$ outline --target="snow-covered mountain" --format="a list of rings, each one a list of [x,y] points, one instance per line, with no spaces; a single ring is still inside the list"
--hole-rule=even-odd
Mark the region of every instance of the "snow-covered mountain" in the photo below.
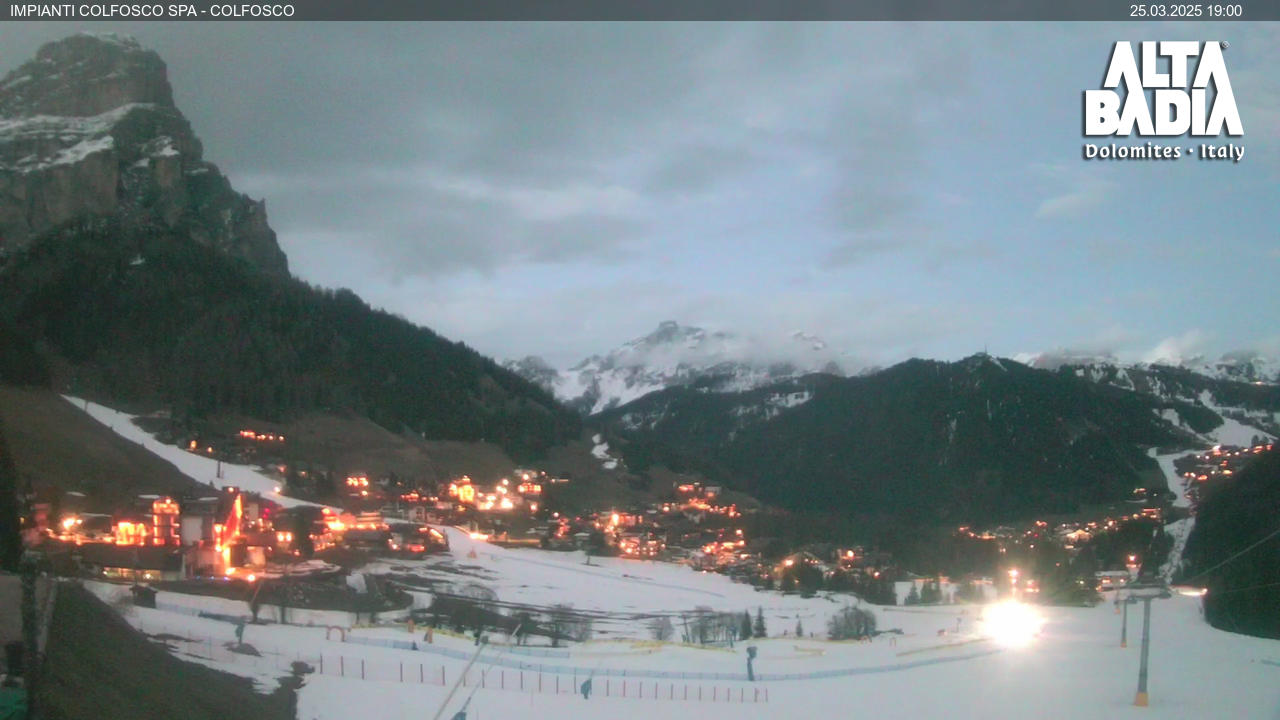
[[[1195,433],[1206,443],[1248,445],[1254,437],[1280,437],[1280,363],[1254,352],[1229,353],[1214,361],[1199,357],[1162,359],[1156,362],[1122,364],[1113,356],[1059,351],[1017,358],[1023,363],[1037,368],[1053,370],[1068,368],[1078,376],[1095,382],[1154,397],[1172,405],[1162,411],[1162,417],[1177,426]],[[1174,404],[1207,410],[1221,418],[1221,423],[1213,422],[1206,425],[1186,413],[1173,410]]]
[[[1041,353],[1016,355],[1015,359],[1034,368],[1055,370],[1063,366],[1082,367],[1113,367],[1127,369],[1149,370],[1154,367],[1167,367],[1184,369],[1202,376],[1219,380],[1269,384],[1280,384],[1280,360],[1265,356],[1255,351],[1245,350],[1226,353],[1215,361],[1200,355],[1155,358],[1149,362],[1123,363],[1112,354],[1060,349]]]
[[[552,391],[557,398],[586,414],[593,414],[634,400],[652,392],[670,387],[696,384],[710,391],[725,392],[748,390],[786,379],[817,372],[843,376],[842,357],[819,338],[799,331],[776,343],[728,332],[714,332],[665,320],[652,333],[628,342],[604,355],[593,355],[567,369],[559,370],[535,356],[505,363],[508,368]]]

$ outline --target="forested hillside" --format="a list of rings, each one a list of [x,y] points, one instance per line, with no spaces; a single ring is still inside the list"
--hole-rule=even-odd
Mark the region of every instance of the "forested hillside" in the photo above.
[[[912,360],[871,376],[845,379],[817,376],[747,393],[713,394],[691,389],[669,389],[600,416],[602,426],[622,440],[628,465],[635,471],[654,463],[698,471],[768,502],[797,510],[825,510],[848,516],[894,516],[935,523],[988,522],[1042,513],[1069,512],[1130,497],[1134,488],[1147,485],[1162,490],[1164,482],[1146,451],[1149,447],[1181,443],[1185,437],[1158,414],[1162,408],[1192,415],[1193,408],[1177,401],[1160,401],[1076,377],[1071,371],[1049,372],[980,355],[955,363]],[[1199,423],[1212,424],[1218,417],[1196,417]]]
[[[396,432],[407,430],[432,439],[494,441],[517,458],[529,458],[579,433],[579,420],[545,392],[460,343],[453,343],[402,318],[369,307],[352,292],[324,290],[269,273],[156,224],[111,218],[80,221],[64,226],[5,259],[0,275],[1,372],[7,382],[54,383],[60,389],[172,412],[175,419],[196,419],[217,413],[234,413],[271,420],[286,420],[311,411],[351,411]]]
[[[1280,639],[1280,450],[1273,450],[1259,456],[1243,470],[1203,500],[1183,555],[1184,580],[1207,587],[1209,591],[1205,599],[1205,615],[1210,623],[1221,629]]]

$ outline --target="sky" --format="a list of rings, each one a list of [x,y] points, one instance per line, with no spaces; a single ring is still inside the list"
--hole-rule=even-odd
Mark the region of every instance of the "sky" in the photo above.
[[[536,353],[561,368],[647,333],[663,319],[770,339],[801,331],[818,335],[855,365],[884,365],[911,357],[954,359],[983,350],[1004,356],[1064,349],[1149,361],[1246,349],[1280,355],[1280,75],[1280,25],[1027,23],[763,23],[468,24],[10,23],[0,26],[0,74],[19,66],[45,42],[84,30],[132,35],[166,60],[176,100],[213,160],[240,191],[262,199],[295,275],[318,286],[350,288],[372,303],[502,360]],[[1117,40],[1227,40],[1226,61],[1244,128],[1242,161],[1083,161],[1082,90],[1098,87]]]

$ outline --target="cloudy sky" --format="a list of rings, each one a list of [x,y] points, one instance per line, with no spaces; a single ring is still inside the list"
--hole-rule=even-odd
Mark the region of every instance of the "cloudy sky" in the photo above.
[[[15,68],[45,42],[83,29],[131,34],[166,59],[176,99],[214,160],[241,191],[263,199],[294,273],[316,285],[350,287],[371,302],[501,359],[536,353],[562,366],[647,332],[666,319],[769,338],[800,330],[818,334],[856,363],[882,364],[913,356],[957,358],[982,349],[1004,356],[1064,347],[1139,359],[1250,348],[1280,353],[1280,75],[1280,30],[1273,25],[929,24],[125,24],[7,24],[0,27],[0,73]],[[1114,40],[1229,40],[1226,58],[1245,129],[1243,162],[1086,162],[1081,159],[1081,90],[1098,87]]]

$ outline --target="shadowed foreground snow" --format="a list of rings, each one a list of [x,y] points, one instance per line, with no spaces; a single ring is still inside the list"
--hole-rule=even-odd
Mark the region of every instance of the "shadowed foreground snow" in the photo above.
[[[744,673],[744,643],[733,649],[704,649],[621,638],[627,626],[616,620],[605,638],[561,650],[510,650],[499,632],[441,716],[449,719],[469,698],[468,719],[521,717],[590,718],[768,718],[843,717],[980,719],[1003,718],[1280,718],[1280,642],[1218,632],[1202,622],[1199,598],[1179,595],[1153,604],[1149,709],[1133,708],[1139,658],[1141,606],[1131,607],[1128,648],[1119,648],[1120,617],[1109,602],[1093,608],[1036,608],[1045,621],[1039,635],[1024,646],[999,647],[980,616],[992,606],[875,608],[880,628],[901,628],[902,636],[881,636],[871,643],[838,643],[778,636],[746,642],[759,648],[755,672],[775,676],[852,670],[839,677],[756,682],[654,676],[658,673]],[[265,692],[296,658],[323,670],[308,675],[299,695],[300,720],[340,720],[375,715],[388,720],[433,718],[475,647],[471,641],[437,632],[428,646],[421,629],[411,635],[404,625],[351,629],[347,641],[322,627],[248,626],[244,637],[262,656],[248,657],[222,649],[235,638],[231,623],[134,607],[129,620],[151,634],[164,633],[175,654],[255,679]],[[738,612],[764,606],[771,636],[793,631],[795,613],[820,636],[824,619],[840,603],[757,592],[718,575],[697,573],[679,566],[617,560],[586,567],[575,554],[494,548],[451,531],[452,557],[398,564],[401,570],[447,563],[467,568],[508,602],[572,601],[579,608],[686,611],[695,603]],[[418,643],[418,650],[363,645],[388,640]],[[570,693],[595,672],[591,699]],[[108,597],[128,589],[95,583],[94,590]],[[643,638],[643,625],[635,625],[631,634]],[[475,687],[484,672],[485,688]]]

